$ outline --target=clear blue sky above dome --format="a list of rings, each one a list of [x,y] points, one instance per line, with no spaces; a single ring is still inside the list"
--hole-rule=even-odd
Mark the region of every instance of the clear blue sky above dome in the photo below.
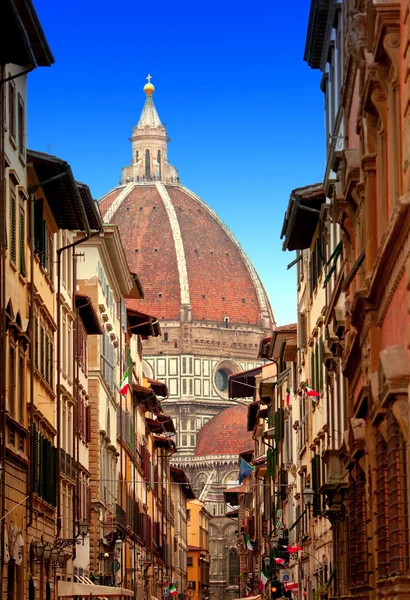
[[[323,97],[319,89],[320,74],[308,68],[303,58],[310,0],[299,0],[295,3],[261,0],[256,3],[228,0],[210,0],[200,3],[181,0],[146,3],[133,0],[119,0],[116,4],[77,0],[57,3],[53,0],[33,0],[56,61],[50,69],[38,69],[29,76],[28,117],[28,143],[31,148],[57,155],[70,163],[76,178],[88,184],[94,196],[99,198],[118,183],[121,168],[129,163],[131,157],[130,130],[138,120],[145,98],[142,90],[148,71],[156,88],[154,99],[161,121],[166,124],[170,138],[169,159],[179,170],[182,183],[202,197],[229,226],[251,258],[268,292],[278,325],[296,320],[296,286],[294,269],[286,270],[294,255],[283,251],[279,236],[290,192],[294,188],[322,180],[324,167]]]

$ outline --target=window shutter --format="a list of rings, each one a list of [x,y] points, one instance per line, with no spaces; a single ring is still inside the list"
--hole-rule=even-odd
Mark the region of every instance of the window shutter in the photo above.
[[[49,355],[50,353],[49,362],[49,369],[50,367],[49,376],[49,383],[52,388],[53,386],[53,366],[54,368],[53,359],[53,344],[50,340],[49,345]]]
[[[45,338],[44,329],[41,325],[40,328],[40,373],[44,376],[45,360],[45,356],[44,347],[45,343],[44,336]]]
[[[20,214],[20,251],[20,272],[23,277],[27,276],[26,275],[26,269],[25,246],[25,216],[23,211]]]
[[[38,333],[39,325],[38,318],[36,315],[35,320],[35,327],[34,344],[35,348],[34,349],[34,363],[36,368],[38,369],[39,365],[39,351],[38,347],[39,337]]]
[[[37,429],[35,425],[33,425],[33,436],[34,440],[33,442],[34,450],[34,454],[32,464],[32,479],[33,491],[38,494],[39,488],[39,435]]]
[[[86,408],[86,442],[87,444],[91,442],[91,407],[88,405]]]
[[[47,334],[45,336],[45,378],[48,383],[49,381],[49,338]]]
[[[43,258],[42,262],[44,269],[48,274],[49,270],[49,244],[48,227],[46,222],[44,220],[43,225],[44,236],[43,245]]]
[[[319,514],[320,510],[321,500],[319,492],[320,484],[320,455],[316,454],[312,459],[311,464],[311,470],[312,488],[315,493],[313,503],[313,515]]]
[[[34,208],[34,232],[35,251],[38,255],[43,251],[44,245],[43,210],[43,200],[42,198],[35,201]]]
[[[16,261],[16,251],[17,253],[16,246],[16,200],[13,194],[10,197],[10,236],[11,240],[10,253],[10,258],[13,263],[17,262]]]
[[[49,277],[51,282],[53,282],[54,267],[53,260],[53,250],[54,246],[52,237],[50,237],[49,240]]]

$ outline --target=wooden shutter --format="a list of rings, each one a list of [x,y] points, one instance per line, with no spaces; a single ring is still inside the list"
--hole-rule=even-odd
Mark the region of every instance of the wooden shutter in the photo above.
[[[16,200],[15,196],[11,193],[10,200],[10,236],[11,240],[10,245],[10,258],[13,263],[17,262],[16,261],[16,255],[17,251],[16,244]]]
[[[44,245],[43,208],[43,200],[42,198],[35,201],[34,208],[34,232],[35,252],[38,254],[43,253]]]
[[[45,341],[44,339],[45,335],[44,329],[41,325],[40,328],[40,371],[43,376],[44,376],[45,359],[45,347],[44,349]]]
[[[54,269],[53,258],[54,247],[53,243],[53,239],[51,236],[49,239],[49,277],[51,282],[53,282]]]
[[[312,488],[315,493],[313,503],[313,515],[318,515],[320,512],[321,504],[321,500],[319,492],[320,484],[320,457],[317,453],[311,460],[311,470]]]
[[[86,408],[86,442],[87,444],[91,442],[91,407],[88,405]]]
[[[19,250],[20,256],[20,272],[23,277],[27,276],[26,275],[26,269],[25,246],[25,216],[24,211],[20,211],[20,229],[19,233],[20,237],[19,238],[20,246]]]

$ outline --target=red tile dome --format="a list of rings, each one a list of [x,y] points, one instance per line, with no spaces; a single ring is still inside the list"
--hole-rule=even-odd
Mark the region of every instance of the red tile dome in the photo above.
[[[246,405],[236,405],[224,410],[205,424],[197,435],[197,441],[195,451],[195,456],[203,456],[223,454],[237,455],[240,453],[253,448],[252,432],[247,432],[247,416],[248,410]]]
[[[160,319],[180,319],[181,307],[190,306],[192,311],[192,320],[200,321],[223,322],[227,316],[229,322],[270,327],[273,317],[269,301],[257,273],[246,255],[228,228],[198,196],[180,184],[147,183],[131,182],[120,186],[106,195],[100,202],[100,208],[105,220],[119,226],[131,271],[138,273],[145,293],[145,300],[138,302],[138,309],[155,315]]]

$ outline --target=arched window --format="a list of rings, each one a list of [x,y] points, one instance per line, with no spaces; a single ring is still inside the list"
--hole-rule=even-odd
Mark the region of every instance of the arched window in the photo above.
[[[161,152],[159,149],[157,153],[158,171],[159,178],[161,181],[162,177],[161,162]]]
[[[406,443],[400,427],[391,409],[387,416],[387,464],[388,500],[389,510],[388,523],[389,527],[390,575],[395,575],[407,572],[409,563],[409,539],[407,522],[408,518],[407,489]]]
[[[135,153],[135,162],[137,163],[139,159],[139,154],[138,149]]]
[[[145,175],[148,179],[149,178],[151,177],[150,158],[150,151],[148,148],[145,152]]]
[[[231,549],[229,555],[229,585],[239,585],[239,558],[237,552],[233,549]]]

